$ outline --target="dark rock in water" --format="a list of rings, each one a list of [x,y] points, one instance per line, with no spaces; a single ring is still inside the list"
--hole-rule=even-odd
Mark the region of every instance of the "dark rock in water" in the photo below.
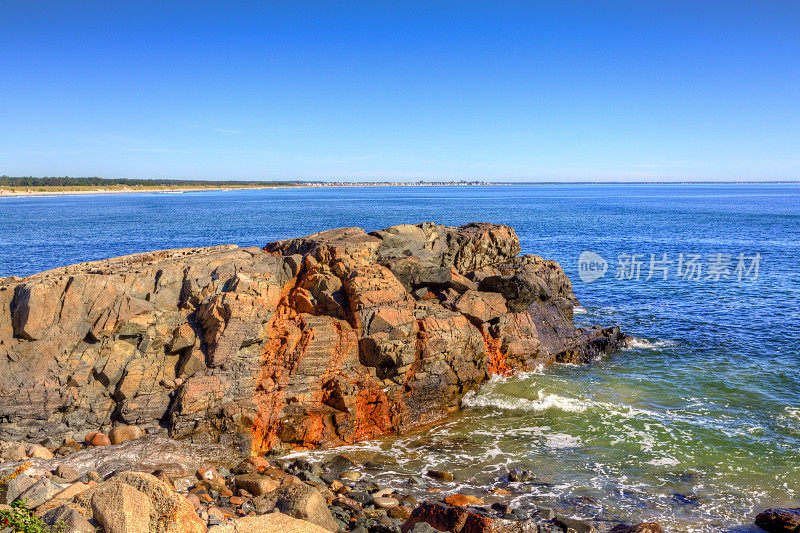
[[[358,468],[358,464],[350,458],[343,455],[337,455],[322,465],[322,470],[326,473],[338,475],[349,470],[355,470]]]
[[[426,474],[429,477],[441,481],[445,481],[449,482],[454,480],[454,476],[452,473],[443,471],[435,470],[428,470]]]
[[[688,496],[681,493],[674,493],[672,496],[673,501],[683,505],[691,505],[695,504],[699,502],[700,498],[699,496]]]
[[[757,526],[771,533],[793,533],[800,530],[800,508],[776,508],[769,509],[756,516],[755,523]]]
[[[591,524],[585,521],[571,518],[561,517],[559,516],[554,519],[554,523],[565,530],[572,529],[578,533],[597,533],[597,529]]]
[[[535,515],[540,518],[544,520],[551,520],[555,517],[555,513],[552,508],[547,508],[543,507],[536,510]]]
[[[437,530],[442,531],[463,531],[473,533],[487,533],[494,530],[493,524],[496,519],[473,509],[451,506],[438,502],[424,502],[412,512],[411,516],[402,527],[402,533],[408,533],[415,530],[415,526],[421,522],[425,522]]]
[[[610,529],[608,533],[664,533],[664,529],[658,523],[654,523],[641,523],[631,526],[623,524],[619,524]]]
[[[507,478],[509,482],[525,482],[534,480],[535,476],[530,472],[526,470],[513,469],[509,471]]]

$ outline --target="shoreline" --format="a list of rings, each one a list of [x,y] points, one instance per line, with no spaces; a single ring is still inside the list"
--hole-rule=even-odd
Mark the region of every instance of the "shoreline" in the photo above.
[[[140,188],[133,186],[127,186],[118,189],[102,188],[77,188],[66,190],[44,190],[40,189],[14,190],[22,187],[0,187],[0,197],[47,196],[70,195],[103,194],[159,193],[211,192],[216,191],[245,190],[282,189],[331,188],[356,187],[398,187],[421,186],[439,187],[448,186],[477,186],[506,185],[502,183],[459,183],[455,182],[441,183],[380,183],[335,183],[325,184],[315,183],[291,185],[237,186],[184,187],[186,186],[171,187],[167,186],[159,187],[144,186]],[[63,187],[53,187],[53,189],[63,189]]]

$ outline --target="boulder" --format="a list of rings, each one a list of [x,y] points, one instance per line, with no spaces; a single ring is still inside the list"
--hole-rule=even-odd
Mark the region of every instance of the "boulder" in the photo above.
[[[150,531],[150,516],[152,511],[149,499],[143,493],[124,483],[109,483],[94,492],[91,499],[92,515],[95,521],[108,533],[129,533]]]
[[[147,525],[145,531],[157,531],[161,533],[205,533],[206,526],[196,513],[193,505],[183,496],[174,492],[168,484],[151,475],[140,472],[122,472],[109,478],[102,483],[76,496],[71,503],[78,510],[88,517],[94,516],[96,521],[108,520],[112,523],[128,524],[129,513],[137,516],[131,523],[141,524],[142,519]],[[118,511],[114,511],[112,503],[127,501],[129,502]]]
[[[324,497],[315,489],[303,483],[292,483],[283,485],[264,496],[253,501],[259,514],[275,509],[292,517],[308,521],[328,531],[335,532],[339,529],[328,507]]]
[[[55,496],[63,488],[55,484],[46,478],[42,478],[34,483],[23,492],[17,496],[16,500],[24,501],[26,508],[33,509],[43,504]]]
[[[278,487],[280,483],[271,477],[253,473],[251,474],[247,474],[237,475],[234,479],[235,487],[239,490],[244,490],[254,496],[260,496],[268,493]]]
[[[227,522],[218,527],[213,528],[214,533],[273,533],[277,532],[284,533],[324,533],[330,531],[310,522],[294,518],[280,512],[275,512],[263,515],[238,518]]]
[[[40,518],[43,523],[54,527],[59,526],[62,533],[95,533],[96,529],[81,513],[68,505],[64,504],[45,512]]]

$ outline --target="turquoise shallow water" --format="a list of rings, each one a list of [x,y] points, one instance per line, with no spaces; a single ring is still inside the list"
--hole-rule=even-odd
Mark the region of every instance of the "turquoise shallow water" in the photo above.
[[[604,520],[658,519],[675,531],[746,530],[758,510],[774,505],[800,505],[800,304],[800,185],[534,185],[526,186],[350,188],[8,198],[0,198],[0,275],[23,275],[66,264],[153,249],[235,243],[251,246],[332,227],[356,225],[372,230],[399,223],[427,220],[455,225],[478,220],[510,224],[517,230],[524,251],[560,261],[571,278],[584,311],[575,316],[580,323],[618,324],[641,341],[635,347],[581,368],[560,366],[487,384],[478,394],[465,399],[465,410],[443,425],[424,433],[357,446],[352,454],[398,461],[383,475],[389,482],[432,466],[454,471],[480,492],[496,486],[506,467],[519,467],[534,471],[538,482],[506,487],[520,504],[551,505],[571,514]],[[609,264],[606,276],[587,284],[579,278],[578,255],[586,249],[600,254]],[[680,254],[700,254],[704,270],[700,280],[687,280],[675,275]],[[640,279],[616,279],[620,254],[642,254]],[[730,254],[729,277],[707,279],[710,254]],[[760,256],[758,276],[736,277],[737,255]],[[660,274],[648,280],[650,253],[673,261],[665,281]],[[458,491],[458,484],[438,488]]]

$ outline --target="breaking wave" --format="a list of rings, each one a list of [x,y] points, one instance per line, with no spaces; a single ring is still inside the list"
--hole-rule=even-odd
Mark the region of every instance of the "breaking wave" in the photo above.
[[[662,340],[652,341],[642,338],[628,337],[626,340],[626,349],[653,349],[674,346],[678,343],[674,341],[668,340]]]
[[[542,411],[550,409],[556,409],[567,412],[584,412],[588,407],[588,403],[577,399],[568,398],[539,390],[535,400],[504,395],[491,392],[481,394],[471,391],[462,399],[462,406],[474,408],[489,407],[507,410],[534,411]]]

